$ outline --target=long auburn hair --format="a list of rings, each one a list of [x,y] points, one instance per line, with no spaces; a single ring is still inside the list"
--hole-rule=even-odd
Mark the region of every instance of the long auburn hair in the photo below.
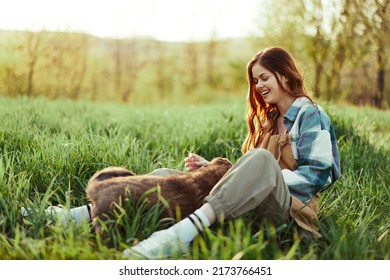
[[[258,147],[267,132],[270,132],[274,127],[275,121],[279,114],[279,112],[275,104],[269,104],[264,101],[261,95],[256,92],[256,84],[253,79],[252,71],[252,67],[257,63],[271,72],[275,77],[280,87],[284,88],[289,95],[296,97],[306,96],[311,100],[304,87],[303,78],[297,68],[294,60],[288,52],[279,47],[272,47],[263,50],[256,54],[247,65],[247,76],[249,87],[247,98],[247,116],[248,134],[242,146],[242,152],[245,153],[251,148]],[[284,76],[288,79],[289,88],[288,89],[284,87],[277,74]]]

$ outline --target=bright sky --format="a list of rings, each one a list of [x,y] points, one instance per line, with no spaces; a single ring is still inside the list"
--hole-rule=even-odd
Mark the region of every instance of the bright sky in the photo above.
[[[39,30],[46,29],[56,31],[72,31],[85,32],[104,37],[108,36],[117,37],[138,35],[142,36],[152,36],[158,39],[172,41],[200,39],[208,39],[214,31],[217,38],[240,37],[251,34],[260,26],[261,19],[260,15],[264,4],[268,0],[104,0],[2,0],[0,7],[0,29]]]

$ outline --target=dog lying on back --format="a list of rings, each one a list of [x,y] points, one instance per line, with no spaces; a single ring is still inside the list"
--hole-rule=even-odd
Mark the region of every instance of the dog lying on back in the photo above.
[[[97,218],[103,221],[114,217],[114,211],[122,200],[123,203],[127,197],[137,201],[146,191],[157,186],[161,187],[161,196],[169,203],[169,209],[164,209],[159,218],[175,218],[176,209],[180,208],[181,217],[186,217],[203,205],[203,200],[217,183],[230,168],[232,165],[230,161],[224,158],[215,158],[208,164],[203,166],[196,171],[165,176],[141,175],[136,175],[132,172],[124,168],[118,167],[109,167],[95,173],[89,181],[86,190],[87,198],[91,201],[92,205],[91,218],[96,231],[100,232],[100,225]],[[152,206],[157,203],[159,199],[155,190],[147,196]]]

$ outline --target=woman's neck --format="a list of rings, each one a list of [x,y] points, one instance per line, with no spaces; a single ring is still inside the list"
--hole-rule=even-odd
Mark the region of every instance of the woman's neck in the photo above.
[[[282,100],[277,104],[276,105],[280,114],[280,115],[284,116],[287,112],[288,110],[294,102],[296,98],[297,97],[293,97],[289,95],[287,97]]]

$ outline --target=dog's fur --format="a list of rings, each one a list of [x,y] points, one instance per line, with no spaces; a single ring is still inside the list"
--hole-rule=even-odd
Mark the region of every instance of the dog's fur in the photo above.
[[[130,197],[134,200],[138,199],[147,191],[157,186],[161,187],[161,195],[169,204],[169,208],[164,210],[161,214],[159,218],[164,218],[168,217],[175,218],[176,208],[180,208],[181,217],[186,217],[200,207],[203,203],[203,199],[230,168],[232,166],[231,162],[224,158],[215,158],[208,164],[192,172],[176,174],[167,176],[137,175],[127,169],[119,167],[109,167],[95,173],[89,181],[86,190],[87,197],[92,203],[91,217],[93,221],[93,226],[96,231],[100,231],[100,223],[96,220],[98,218],[103,221],[114,217],[114,212],[118,205],[126,199]],[[155,190],[148,195],[148,199],[152,205],[158,202],[158,195]]]

